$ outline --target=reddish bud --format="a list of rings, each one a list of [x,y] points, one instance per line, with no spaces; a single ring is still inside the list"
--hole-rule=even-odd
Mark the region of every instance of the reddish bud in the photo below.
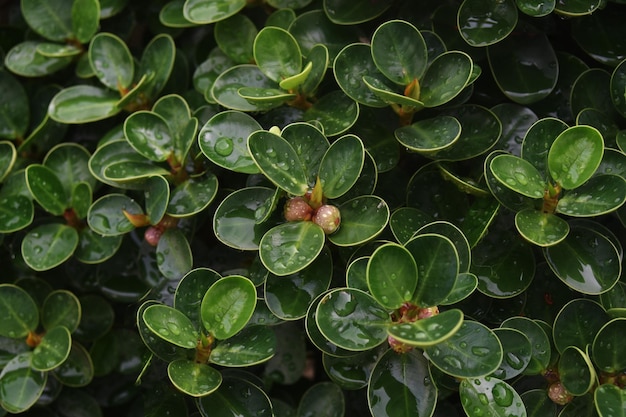
[[[334,206],[325,204],[318,208],[313,217],[313,222],[319,225],[323,229],[326,234],[331,234],[335,232],[339,227],[341,220],[340,213],[338,208]]]
[[[166,214],[159,222],[157,225],[157,227],[163,230],[166,230],[177,226],[178,222],[178,218],[172,217]]]
[[[284,207],[284,216],[287,221],[304,221],[311,220],[313,212],[313,209],[303,197],[294,197],[287,201]]]
[[[564,405],[568,403],[573,399],[572,395],[568,393],[564,386],[562,384],[560,380],[551,384],[548,389],[548,395],[551,400],[555,403],[560,405]]]
[[[436,315],[440,313],[437,306],[432,306],[434,307],[420,308],[418,314],[418,319],[425,319]]]
[[[146,229],[144,234],[144,238],[149,245],[153,246],[157,246],[158,243],[162,234],[163,234],[163,230],[160,228],[153,226],[151,226]]]
[[[405,353],[412,350],[413,346],[408,345],[402,342],[400,342],[391,336],[388,336],[388,341],[389,345],[395,352],[400,353]]]

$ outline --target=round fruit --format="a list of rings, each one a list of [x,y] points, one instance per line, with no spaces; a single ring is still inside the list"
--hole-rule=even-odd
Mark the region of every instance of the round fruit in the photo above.
[[[287,221],[306,221],[311,220],[313,213],[313,209],[303,197],[294,197],[287,201],[284,207],[284,216]]]
[[[158,243],[162,234],[163,234],[163,229],[154,226],[150,226],[145,230],[144,234],[144,238],[149,245],[153,246],[157,246]]]
[[[323,229],[326,234],[331,234],[335,232],[339,227],[341,220],[339,209],[335,206],[326,204],[318,208],[313,217],[313,222],[319,225]]]
[[[572,395],[568,393],[564,386],[562,384],[560,380],[551,384],[548,389],[548,395],[551,400],[555,403],[560,405],[564,405],[568,403],[573,399]]]
[[[435,307],[420,308],[418,314],[418,319],[423,319],[431,317],[436,315],[440,312],[439,311],[437,306],[433,306]]]

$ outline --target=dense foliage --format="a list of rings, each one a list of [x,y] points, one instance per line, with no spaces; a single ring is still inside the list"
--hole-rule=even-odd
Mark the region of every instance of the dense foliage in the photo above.
[[[0,0],[0,265],[0,416],[20,413],[36,416],[324,416],[363,415],[399,417],[626,416],[626,279],[622,279],[626,212],[626,0],[209,0],[137,1],[118,0]]]

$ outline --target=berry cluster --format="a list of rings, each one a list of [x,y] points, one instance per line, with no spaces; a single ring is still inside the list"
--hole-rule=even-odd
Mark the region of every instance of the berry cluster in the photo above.
[[[339,209],[335,206],[328,204],[323,204],[316,208],[311,205],[309,199],[305,196],[299,196],[291,198],[287,201],[284,207],[284,216],[287,221],[312,221],[320,226],[326,234],[333,234],[339,227],[341,220]]]

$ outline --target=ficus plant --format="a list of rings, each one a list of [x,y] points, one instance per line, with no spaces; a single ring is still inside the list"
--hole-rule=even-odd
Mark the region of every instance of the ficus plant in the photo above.
[[[626,357],[622,339],[626,328],[626,284],[623,271],[626,207],[626,3],[622,0],[533,1],[529,0],[179,0],[154,2],[117,0],[0,1],[0,317],[0,415],[68,417],[116,415],[237,416],[512,417],[609,417],[626,415]]]

